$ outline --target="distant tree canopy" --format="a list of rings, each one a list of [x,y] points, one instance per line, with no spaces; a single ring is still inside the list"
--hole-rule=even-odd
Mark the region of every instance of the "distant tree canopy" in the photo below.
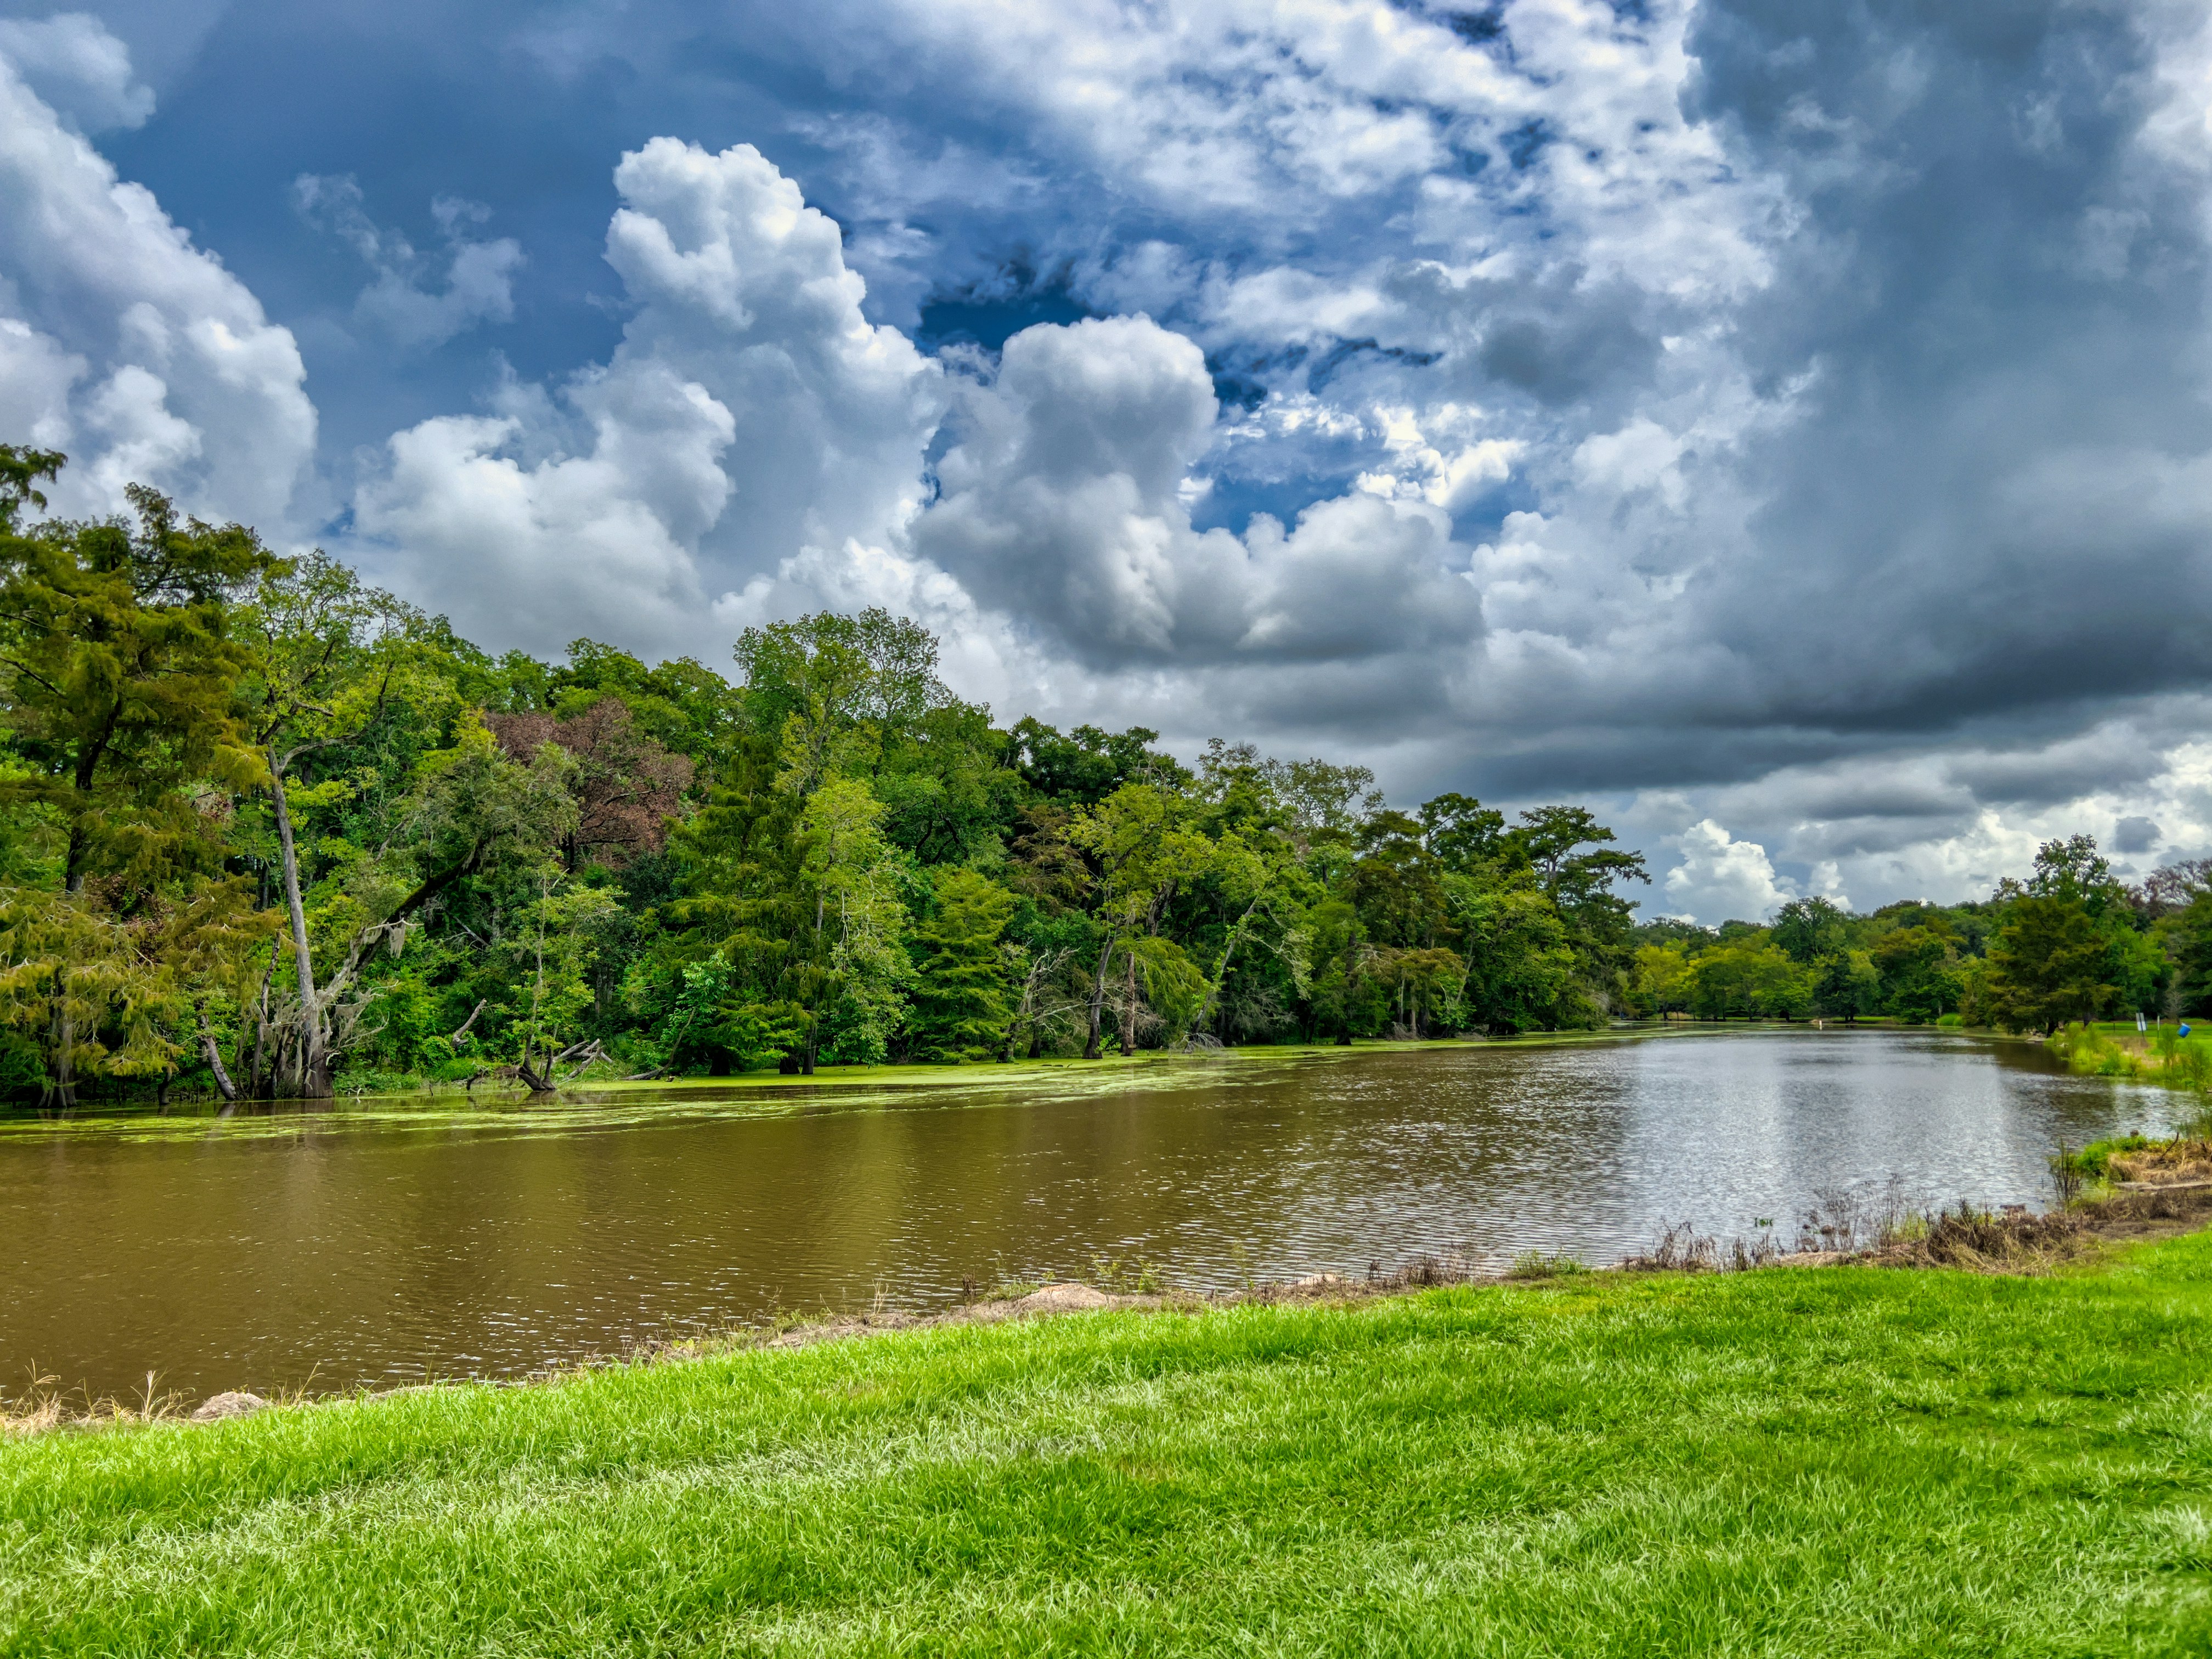
[[[1712,930],[1676,919],[1659,919],[1632,929],[1637,946],[1629,1006],[1645,1013],[1689,1012],[1709,1018],[1827,1016],[1849,1021],[1874,1014],[1922,1024],[1952,1017],[1967,1024],[2047,1032],[2070,1022],[2125,1017],[2138,1011],[2166,1016],[2212,1010],[2212,860],[2166,866],[2132,889],[2119,881],[2087,835],[2044,844],[2027,883],[2004,882],[1989,900],[1946,907],[1908,901],[1859,916],[1819,896],[1786,902],[1765,927],[1733,921]]]

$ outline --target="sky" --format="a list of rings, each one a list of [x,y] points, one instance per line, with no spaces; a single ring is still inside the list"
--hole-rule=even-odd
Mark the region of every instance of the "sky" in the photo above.
[[[291,550],[321,544],[490,647],[555,655],[579,635],[725,668],[742,628],[805,611],[885,605],[939,634],[947,681],[1000,716],[1152,727],[1187,756],[1213,736],[1372,767],[1401,803],[1455,788],[1503,806],[1585,800],[1652,861],[1644,914],[1757,919],[1801,894],[1856,905],[1982,896],[2054,835],[2094,834],[2125,874],[2212,851],[2212,19],[2200,4],[2065,0],[821,0],[817,3],[129,0],[66,10],[0,0],[0,438],[68,452],[57,513],[108,514],[137,480]]]

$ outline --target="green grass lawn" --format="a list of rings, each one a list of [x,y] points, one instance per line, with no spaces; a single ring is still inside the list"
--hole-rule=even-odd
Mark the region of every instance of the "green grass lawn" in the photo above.
[[[2212,1036],[2199,1024],[2187,1038],[2179,1037],[2173,1021],[2145,1033],[2136,1033],[2131,1019],[2070,1027],[2051,1036],[2052,1052],[2063,1056],[2069,1070],[2081,1074],[2123,1077],[2203,1093],[2212,1088]]]
[[[1687,1278],[1583,1275],[1546,1285],[1442,1291],[1344,1308],[1254,1305],[1204,1315],[1112,1314],[904,1335],[590,1374],[539,1389],[460,1388],[265,1413],[224,1425],[38,1436],[0,1446],[0,1651],[12,1654],[1311,1653],[1595,1656],[2204,1653],[2212,1636],[2212,1236],[2122,1251],[2099,1267],[2033,1279],[1848,1268]]]
[[[2156,1040],[2161,1028],[2154,1024],[2147,1032],[2138,1033],[2131,1017],[2126,1019],[2094,1022],[2094,1029],[2101,1036],[2116,1041]],[[2212,1048],[2212,1022],[2193,1018],[2185,1021],[2168,1018],[2164,1021],[2163,1029],[2171,1032],[2180,1024],[2186,1023],[2192,1028],[2189,1037],[2179,1039],[2177,1046],[2182,1048]]]

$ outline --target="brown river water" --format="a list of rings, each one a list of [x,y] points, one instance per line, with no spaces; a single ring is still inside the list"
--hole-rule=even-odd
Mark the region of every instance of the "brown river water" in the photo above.
[[[0,1122],[0,1395],[20,1395],[34,1368],[70,1389],[136,1397],[149,1372],[188,1399],[224,1389],[385,1387],[433,1376],[515,1375],[648,1339],[877,1299],[922,1310],[1004,1278],[1096,1277],[1100,1258],[1155,1265],[1170,1282],[1210,1288],[1461,1251],[1503,1263],[1529,1249],[1613,1262],[1680,1221],[1726,1240],[1770,1218],[1786,1237],[1820,1191],[1895,1192],[1913,1204],[2048,1202],[2047,1155],[2061,1143],[2170,1123],[2180,1103],[2160,1091],[2062,1074],[2036,1047],[1933,1033],[1793,1030],[1162,1061],[1112,1078],[1072,1071],[1013,1084],[922,1086],[685,1089],[464,1109],[444,1099],[254,1114]]]

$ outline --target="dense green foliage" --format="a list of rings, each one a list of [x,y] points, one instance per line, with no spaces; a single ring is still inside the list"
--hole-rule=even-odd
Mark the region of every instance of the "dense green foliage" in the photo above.
[[[1849,914],[1820,896],[1790,902],[1766,927],[1731,921],[1713,930],[1668,920],[1637,927],[1636,969],[1628,1006],[1645,1013],[1684,1013],[1699,1018],[1887,1016],[1912,1024],[1946,1023],[2056,1033],[2069,1025],[2138,1012],[2166,1022],[2212,1009],[2212,863],[2195,860],[2160,868],[2139,887],[2123,884],[2086,835],[2044,844],[2027,884],[2005,880],[1989,900],[1945,907],[1909,901],[1864,915]]]
[[[1077,1054],[1181,1045],[1595,1026],[1626,994],[1632,908],[1618,890],[1644,869],[1583,808],[1541,807],[1514,823],[1459,794],[1395,811],[1362,767],[1275,760],[1217,741],[1194,770],[1155,748],[1155,733],[994,722],[940,683],[935,640],[908,619],[823,613],[744,631],[727,678],[690,659],[650,665],[614,647],[580,639],[561,663],[489,654],[324,556],[279,560],[244,528],[179,522],[169,502],[141,490],[136,526],[27,520],[61,458],[0,448],[0,1088],[46,1103],[181,1085],[248,1098],[491,1075],[542,1088],[584,1067],[650,1076]]]
[[[0,1653],[69,1653],[1261,1652],[1860,1655],[2199,1654],[2212,1639],[2212,1425],[2201,1407],[2212,1323],[2212,1237],[2139,1247],[2097,1269],[2036,1279],[1859,1268],[1654,1277],[1583,1273],[1543,1286],[1444,1291],[1346,1308],[1261,1305],[1203,1315],[1093,1315],[603,1371],[532,1389],[477,1385],[268,1413],[225,1425],[44,1435],[0,1447]]]

